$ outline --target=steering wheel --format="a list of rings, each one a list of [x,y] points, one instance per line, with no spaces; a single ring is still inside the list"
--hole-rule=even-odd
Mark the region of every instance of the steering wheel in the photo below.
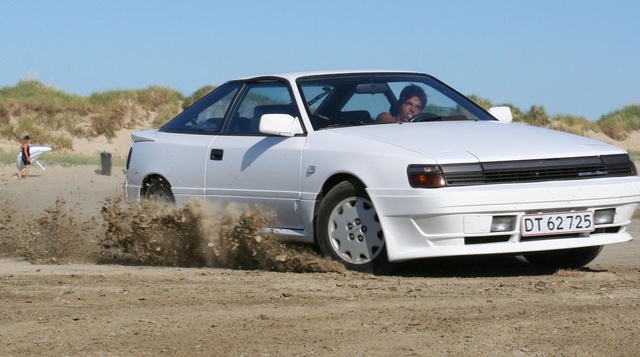
[[[417,115],[410,121],[413,122],[421,122],[434,121],[438,121],[442,119],[442,117],[433,113],[425,112],[422,113]]]

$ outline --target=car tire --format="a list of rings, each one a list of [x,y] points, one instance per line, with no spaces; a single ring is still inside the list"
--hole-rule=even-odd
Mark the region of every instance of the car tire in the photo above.
[[[523,254],[523,257],[531,264],[543,267],[557,269],[577,269],[586,265],[592,261],[598,256],[602,249],[602,246],[592,246],[594,247],[589,247],[569,249]]]
[[[380,274],[386,274],[392,272],[393,264],[389,263],[386,252],[383,232],[375,209],[362,185],[354,181],[344,181],[331,189],[321,201],[318,212],[316,224],[317,239],[320,249],[324,255],[340,262],[347,268],[351,270]]]
[[[159,203],[174,204],[175,200],[171,190],[170,184],[162,177],[156,177],[151,180],[148,184],[146,188],[144,197],[149,200]]]

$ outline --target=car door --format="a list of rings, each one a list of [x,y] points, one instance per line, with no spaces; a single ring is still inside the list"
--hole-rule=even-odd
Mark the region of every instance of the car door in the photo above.
[[[285,83],[275,82],[247,84],[223,131],[210,146],[206,169],[206,197],[214,202],[235,203],[252,207],[256,205],[275,214],[274,228],[304,229],[300,211],[301,167],[302,149],[306,140],[305,136],[291,137],[268,136],[259,132],[259,124],[262,114],[288,114],[300,118],[289,89]]]

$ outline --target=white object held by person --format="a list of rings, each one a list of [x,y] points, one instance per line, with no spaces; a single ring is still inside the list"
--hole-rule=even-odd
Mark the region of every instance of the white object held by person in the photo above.
[[[47,146],[30,146],[30,161],[32,165],[36,164],[43,170],[45,170],[44,166],[38,161],[41,155],[52,150],[52,148]],[[22,170],[24,168],[24,164],[22,158],[22,150],[18,154],[16,163],[18,170]]]

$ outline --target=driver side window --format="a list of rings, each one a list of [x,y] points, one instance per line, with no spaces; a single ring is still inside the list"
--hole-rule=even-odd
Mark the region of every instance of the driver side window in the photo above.
[[[228,124],[225,128],[224,133],[236,135],[260,135],[259,127],[261,116],[265,114],[288,114],[299,118],[290,92],[287,85],[276,82],[271,83],[257,83],[247,85],[239,104],[230,119]]]

